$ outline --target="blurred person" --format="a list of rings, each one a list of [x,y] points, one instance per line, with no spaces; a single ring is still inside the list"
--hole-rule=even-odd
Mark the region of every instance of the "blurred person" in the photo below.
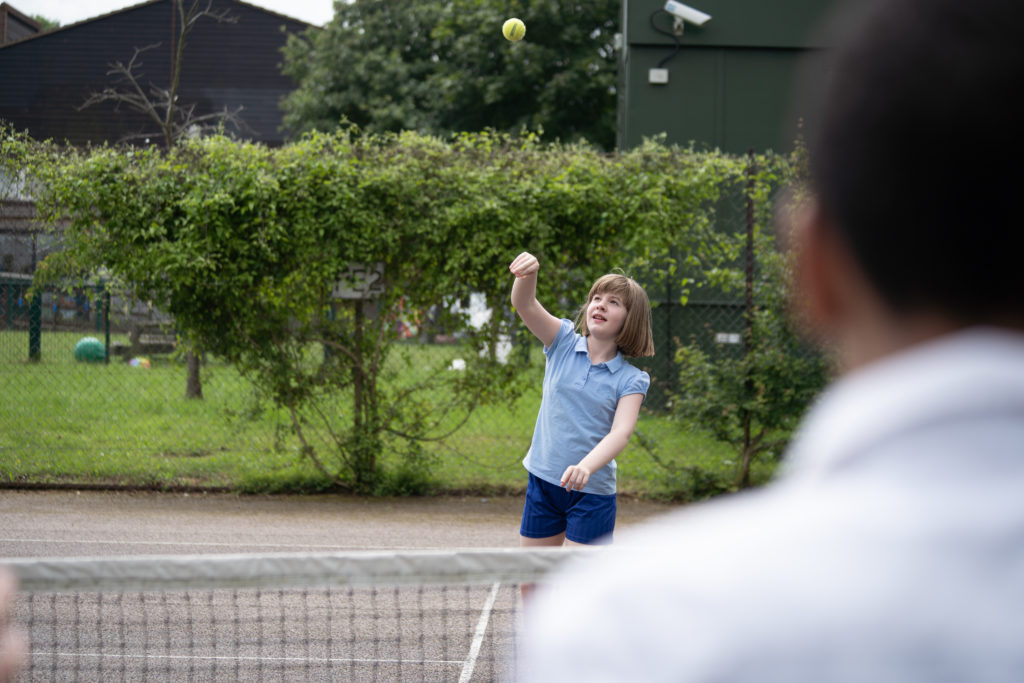
[[[835,353],[840,374],[808,414],[788,451],[781,477],[763,489],[689,507],[622,536],[616,547],[574,561],[538,592],[526,611],[521,678],[527,681],[1024,681],[1024,277],[1020,277],[1024,240],[1019,194],[1024,184],[1022,137],[1024,65],[1024,4],[1017,0],[874,0],[850,5],[836,15],[839,28],[818,78],[804,77],[812,197],[794,212],[789,232],[801,320]]]
[[[25,644],[23,634],[12,625],[14,602],[16,595],[16,582],[12,574],[0,566],[0,683],[13,680],[24,659]]]

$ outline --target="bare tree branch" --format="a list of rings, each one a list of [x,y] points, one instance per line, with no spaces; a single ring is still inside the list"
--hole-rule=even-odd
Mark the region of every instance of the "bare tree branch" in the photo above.
[[[196,115],[195,104],[183,105],[178,102],[181,70],[188,36],[200,19],[208,18],[220,23],[237,23],[238,17],[231,14],[229,9],[213,10],[211,0],[206,0],[205,5],[199,0],[193,0],[186,9],[186,0],[175,0],[180,28],[172,51],[174,56],[169,87],[161,88],[149,83],[148,93],[141,83],[145,74],[139,70],[144,66],[140,58],[146,52],[160,47],[162,42],[135,48],[132,56],[126,64],[120,61],[110,63],[107,75],[116,77],[113,85],[91,94],[78,109],[80,111],[96,104],[112,102],[116,112],[121,104],[144,115],[155,124],[157,131],[136,133],[122,137],[121,141],[162,137],[165,147],[172,148],[183,136],[200,134],[227,125],[233,126],[241,133],[253,132],[241,117],[242,105],[230,110],[225,106],[222,111]]]
[[[123,87],[108,86],[98,93],[92,93],[78,110],[104,102],[113,102],[117,112],[119,105],[123,104],[134,110],[147,116],[157,125],[165,139],[170,131],[166,130],[159,112],[160,98],[156,97],[152,87],[148,96],[140,84],[140,78],[144,75],[136,71],[144,65],[139,58],[143,53],[159,47],[162,43],[154,43],[141,48],[137,47],[127,65],[119,61],[111,63],[107,76],[117,76],[115,84]]]

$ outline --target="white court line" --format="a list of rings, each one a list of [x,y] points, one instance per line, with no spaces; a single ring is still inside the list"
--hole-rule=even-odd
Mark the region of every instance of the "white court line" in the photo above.
[[[332,658],[283,657],[251,656],[215,656],[181,655],[137,654],[120,654],[102,653],[44,652],[32,651],[29,656],[36,657],[57,657],[74,658],[72,657],[124,659],[185,660],[208,661],[244,661],[322,663],[358,663],[369,664],[376,663],[399,664],[434,664],[447,665],[466,664],[460,660],[404,660],[400,659]]]
[[[158,546],[199,546],[233,548],[281,548],[304,549],[355,550],[428,550],[434,548],[409,546],[335,545],[299,544],[236,543],[189,541],[151,541],[56,539],[17,538],[0,538],[0,542],[7,543],[19,542],[24,543],[47,543],[97,545]],[[446,550],[451,548],[445,546]]]
[[[469,683],[472,677],[475,666],[492,611],[495,600],[500,586],[500,582],[495,582],[492,587],[484,606],[475,631],[474,637],[459,679],[459,683]]]

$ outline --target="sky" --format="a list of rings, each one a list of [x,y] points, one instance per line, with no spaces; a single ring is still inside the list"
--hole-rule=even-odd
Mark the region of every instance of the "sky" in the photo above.
[[[145,0],[7,0],[8,4],[22,13],[30,16],[40,15],[46,18],[59,21],[63,26],[138,4]],[[269,10],[316,25],[323,25],[333,17],[333,0],[242,0],[249,4],[263,7]]]

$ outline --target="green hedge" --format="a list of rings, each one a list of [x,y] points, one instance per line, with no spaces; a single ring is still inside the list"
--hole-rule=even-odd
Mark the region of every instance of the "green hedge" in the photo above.
[[[313,134],[277,149],[217,136],[186,141],[175,149],[100,147],[86,150],[58,149],[3,131],[3,160],[9,169],[29,169],[42,219],[62,226],[64,249],[39,264],[37,283],[67,282],[98,274],[172,315],[185,343],[229,361],[278,405],[288,409],[309,459],[341,486],[370,491],[384,474],[378,456],[384,449],[400,451],[414,465],[425,442],[448,433],[478,406],[513,401],[523,390],[516,380],[529,357],[514,353],[506,363],[494,362],[499,341],[523,334],[508,306],[508,263],[523,249],[538,255],[542,263],[539,299],[553,311],[572,311],[598,275],[619,268],[654,290],[671,290],[683,303],[694,285],[717,273],[720,292],[730,290],[720,276],[736,263],[735,226],[721,224],[722,203],[748,187],[758,188],[758,233],[766,233],[772,190],[793,177],[791,160],[769,155],[750,159],[650,142],[629,152],[610,155],[584,145],[547,145],[528,135],[466,134],[444,140],[412,133],[367,137],[350,128],[331,134]],[[417,384],[397,380],[395,314],[397,310],[429,313],[435,329],[451,332],[466,344],[471,373],[434,373]],[[330,285],[344,277],[351,264],[383,264],[383,292],[363,305],[332,299]],[[494,315],[480,328],[450,305],[481,293]],[[332,436],[327,441],[302,438],[315,422]],[[312,346],[328,349],[323,359],[308,354]]]

